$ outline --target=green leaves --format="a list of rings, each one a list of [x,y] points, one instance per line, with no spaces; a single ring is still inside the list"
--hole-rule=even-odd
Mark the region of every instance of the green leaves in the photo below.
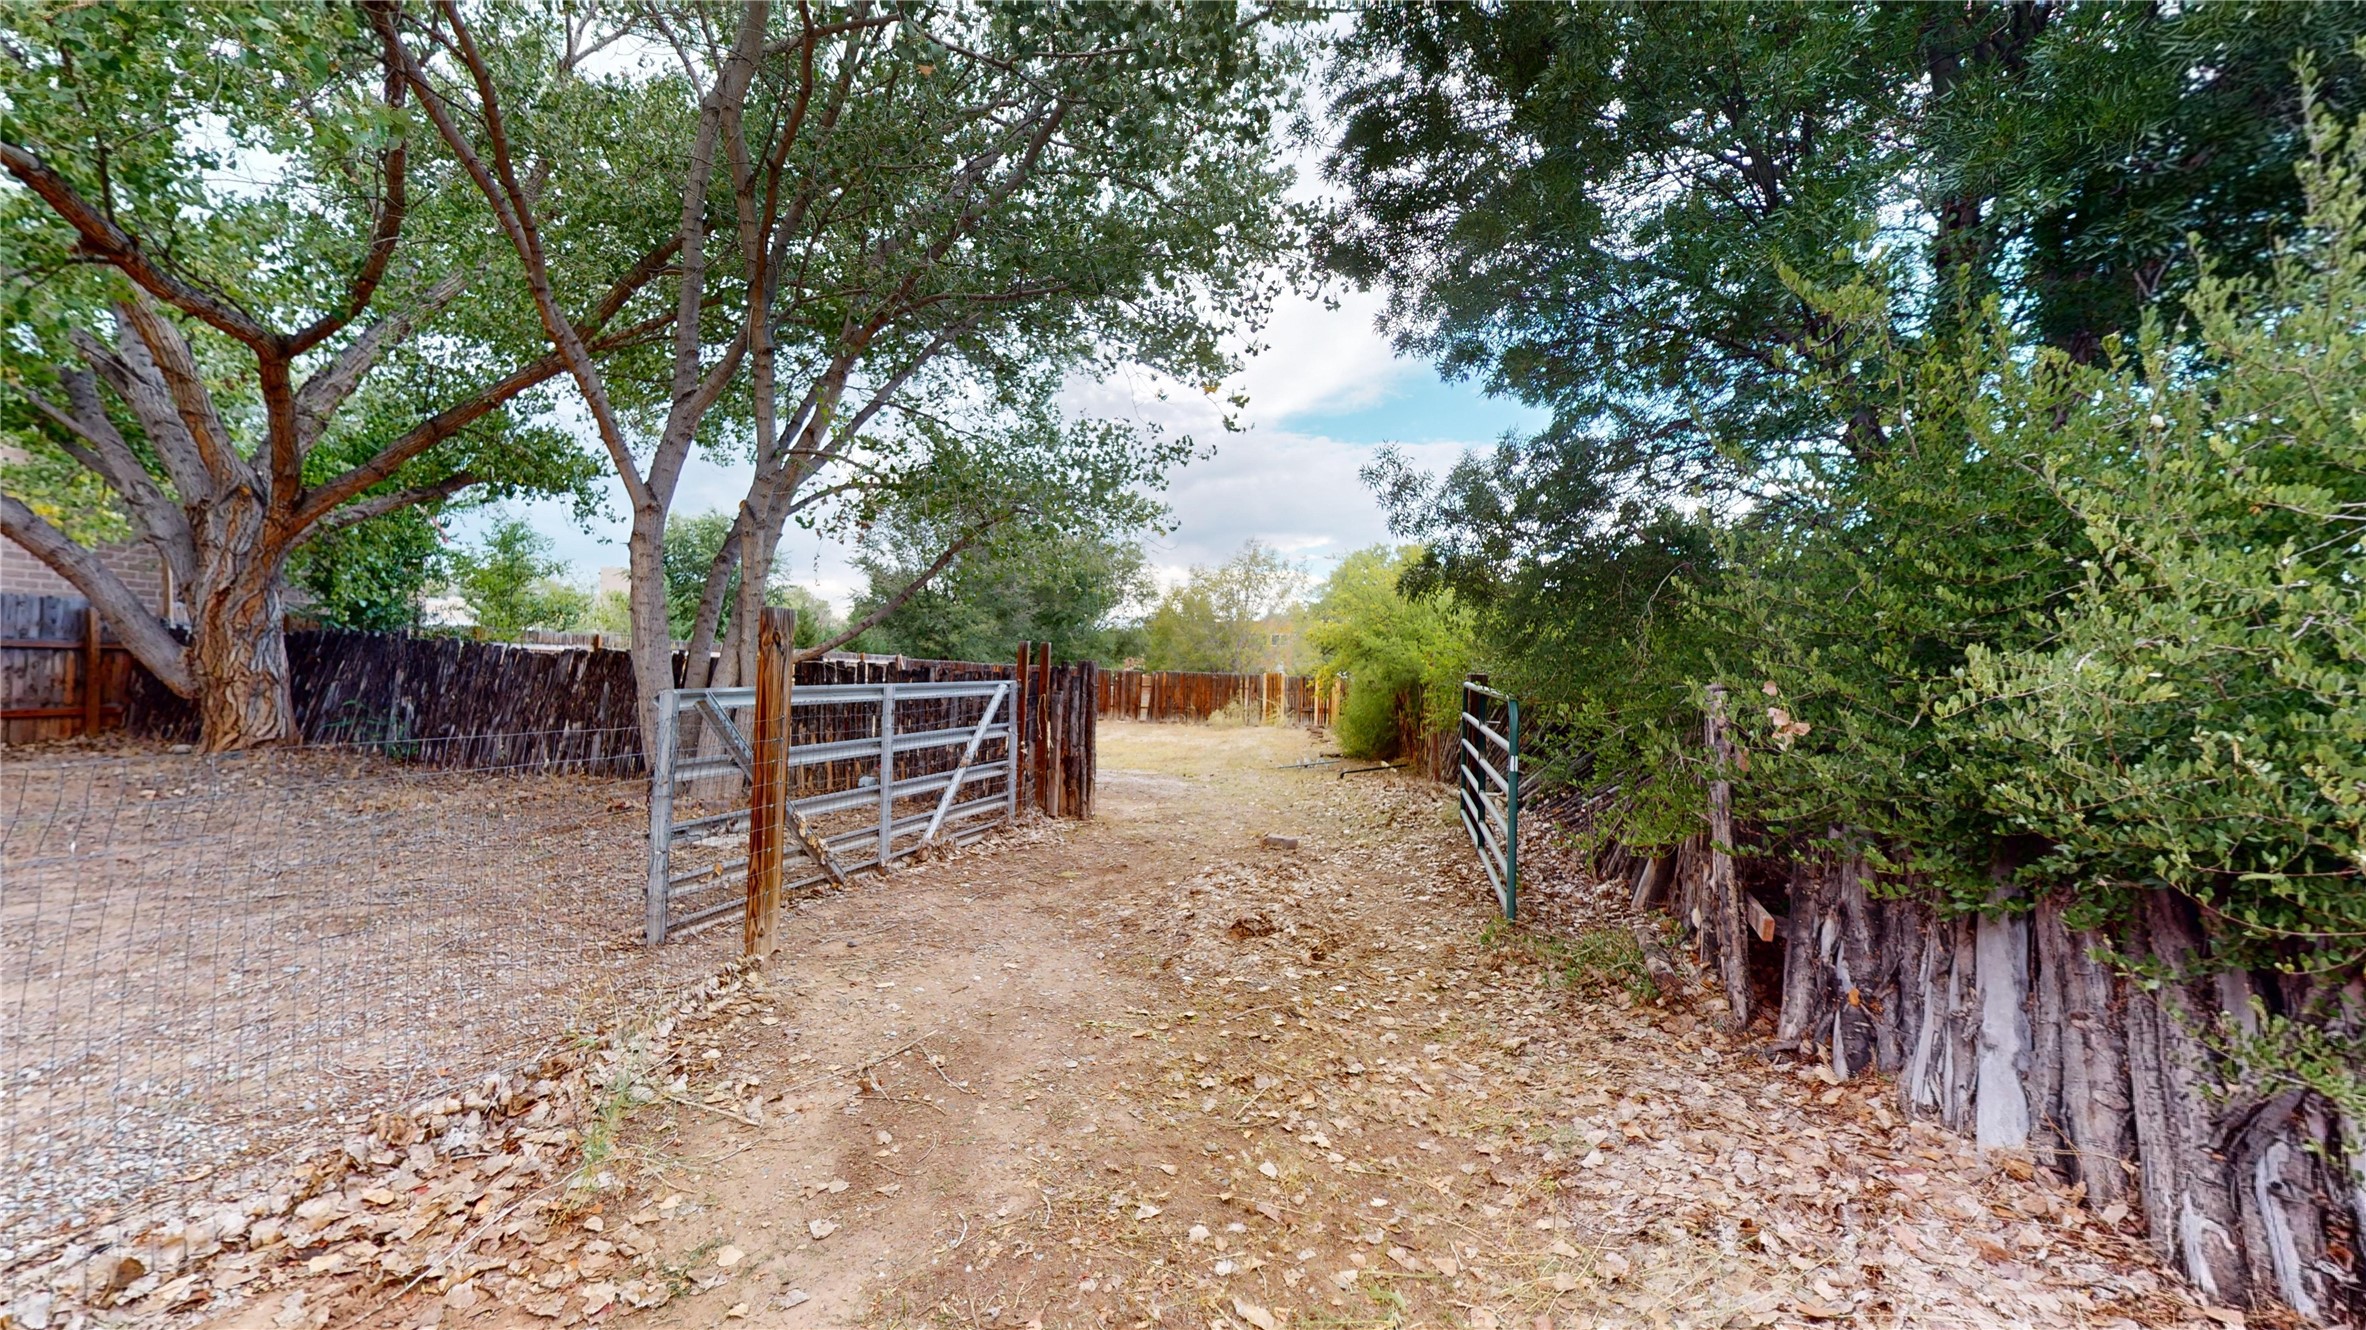
[[[2319,96],[2352,114],[2361,100],[2356,7],[2171,7],[1971,8],[1385,7],[1362,10],[1331,88],[1347,127],[1328,167],[1353,196],[1322,237],[1334,270],[1388,289],[1400,344],[1556,413],[1549,429],[1476,452],[1436,482],[1386,457],[1368,472],[1400,533],[1427,547],[1405,584],[1469,607],[1500,682],[1519,692],[1644,844],[1697,831],[1699,686],[1775,687],[1772,703],[1738,714],[1737,812],[1779,847],[1853,827],[1909,875],[1890,883],[1969,909],[1989,903],[2000,873],[2081,895],[2092,916],[2143,890],[2170,885],[2202,899],[2227,932],[2232,961],[2351,965],[2366,957],[2359,808],[2366,803],[2357,577],[2366,507],[2358,253],[2366,212],[2350,139],[2304,116],[2293,64],[2323,69]]]
[[[1473,662],[1473,617],[1447,593],[1409,598],[1400,588],[1405,572],[1423,558],[1418,546],[1372,547],[1344,557],[1305,614],[1307,642],[1321,654],[1323,677],[1345,674],[1351,679],[1347,705],[1336,727],[1344,753],[1360,757],[1396,757],[1426,733],[1448,728],[1461,708],[1461,684]]]
[[[1283,618],[1305,585],[1305,574],[1280,552],[1253,539],[1219,566],[1194,566],[1179,585],[1169,588],[1145,619],[1145,665],[1151,669],[1245,673],[1284,668],[1292,631]]]
[[[590,593],[561,579],[568,566],[551,556],[551,542],[522,520],[506,516],[493,523],[474,548],[450,552],[451,587],[466,601],[479,627],[496,636],[511,636],[527,629],[572,630],[581,626],[591,611]]]

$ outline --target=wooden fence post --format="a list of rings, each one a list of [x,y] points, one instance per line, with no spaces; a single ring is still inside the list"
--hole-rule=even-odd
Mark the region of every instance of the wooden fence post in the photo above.
[[[1011,780],[1014,800],[1013,817],[1023,808],[1031,806],[1032,742],[1033,708],[1029,705],[1032,686],[1031,663],[1031,643],[1022,641],[1017,650],[1011,746]]]
[[[762,613],[757,636],[752,756],[753,764],[747,858],[746,901],[743,954],[752,958],[766,958],[776,947],[782,890],[790,780],[790,718],[792,705],[795,610],[767,607]]]
[[[1053,755],[1049,743],[1052,733],[1050,718],[1052,671],[1051,651],[1048,643],[1043,643],[1036,652],[1037,686],[1037,706],[1031,720],[1034,724],[1036,748],[1036,784],[1038,808],[1048,814],[1054,811],[1049,784],[1054,771]]]
[[[95,606],[86,602],[83,613],[85,624],[81,679],[82,733],[86,738],[98,734],[101,719],[102,691],[100,630],[100,616]]]

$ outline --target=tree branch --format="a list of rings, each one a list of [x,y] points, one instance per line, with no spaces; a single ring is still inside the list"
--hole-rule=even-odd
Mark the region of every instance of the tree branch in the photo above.
[[[74,409],[61,408],[27,384],[14,385],[36,411],[69,433],[79,442],[58,441],[75,461],[104,480],[120,496],[147,537],[166,558],[176,577],[187,581],[195,562],[186,515],[177,503],[158,486],[106,415],[91,372],[67,370],[61,374]]]
[[[445,4],[441,12],[460,43],[460,50],[478,89],[480,109],[502,178],[497,180],[429,80],[425,69],[402,42],[396,23],[399,7],[390,0],[374,0],[366,8],[392,66],[400,69],[418,96],[421,106],[487,201],[524,266],[527,286],[551,343],[576,381],[630,499],[638,506],[650,497],[587,348],[559,307],[529,205],[507,167],[508,145],[490,76],[455,6]]]
[[[0,531],[78,589],[115,630],[142,665],[177,694],[186,698],[194,693],[195,683],[181,644],[128,586],[93,553],[76,544],[15,496],[0,491]]]
[[[153,264],[138,241],[85,199],[35,153],[16,143],[0,141],[0,164],[45,203],[76,231],[83,251],[120,270],[144,290],[252,348],[259,356],[279,354],[279,336],[221,293],[208,291]]]
[[[284,341],[285,355],[292,358],[314,347],[361,315],[374,297],[398,243],[407,212],[407,140],[398,136],[380,155],[384,191],[362,267],[350,284],[344,311],[325,314]],[[406,87],[401,71],[390,62],[386,64],[383,103],[398,118]]]
[[[433,317],[461,293],[475,274],[465,269],[448,274],[408,309],[396,311],[373,322],[355,341],[308,378],[295,393],[293,405],[298,447],[307,450],[319,439],[337,408],[355,391],[383,354],[409,339],[421,324]]]
[[[362,499],[329,513],[307,528],[293,544],[300,545],[324,533],[345,528],[412,506],[440,501],[480,482],[484,478],[464,470],[436,482]]]
[[[400,468],[430,448],[455,435],[523,393],[566,372],[566,360],[554,352],[511,372],[508,376],[475,395],[438,413],[384,446],[367,461],[306,492],[292,519],[299,527],[325,518],[330,512],[370,488],[392,477]],[[633,342],[665,326],[672,316],[663,314],[591,343],[594,349],[603,351]]]
[[[251,471],[238,454],[212,400],[186,339],[144,296],[135,291],[133,299],[116,304],[120,345],[123,331],[130,333],[143,349],[156,378],[167,394],[199,457],[218,486],[226,488],[251,478]]]
[[[798,653],[798,659],[812,659],[837,648],[886,619],[939,574],[962,552],[984,536],[991,527],[1008,518],[1015,510],[1006,510],[971,528],[945,550],[932,564],[892,597],[833,639]]]

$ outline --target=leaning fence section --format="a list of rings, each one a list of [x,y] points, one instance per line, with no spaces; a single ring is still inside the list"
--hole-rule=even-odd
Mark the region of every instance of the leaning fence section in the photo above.
[[[1473,678],[1463,684],[1461,710],[1456,731],[1455,781],[1461,819],[1507,920],[1516,916],[1518,897],[1518,838],[1520,795],[1520,708],[1516,699]]]

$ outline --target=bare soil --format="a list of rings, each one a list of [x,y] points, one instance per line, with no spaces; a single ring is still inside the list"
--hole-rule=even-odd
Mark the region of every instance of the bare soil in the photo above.
[[[1103,724],[1098,820],[1046,825],[800,905],[784,923],[785,946],[728,1016],[693,1031],[660,1096],[629,1115],[616,1167],[629,1187],[562,1234],[526,1272],[552,1295],[541,1314],[423,1291],[372,1312],[372,1325],[568,1325],[613,1320],[656,1327],[1470,1325],[1480,1327],[2208,1325],[2149,1259],[2124,1214],[2093,1214],[2014,1156],[1978,1156],[1952,1137],[1897,1119],[1880,1084],[1837,1084],[1730,1044],[1697,994],[1641,998],[1615,937],[1539,935],[1501,925],[1439,786],[1313,765],[1318,742],[1301,731]],[[599,1287],[612,1251],[649,1249],[663,1304],[636,1312]]]

